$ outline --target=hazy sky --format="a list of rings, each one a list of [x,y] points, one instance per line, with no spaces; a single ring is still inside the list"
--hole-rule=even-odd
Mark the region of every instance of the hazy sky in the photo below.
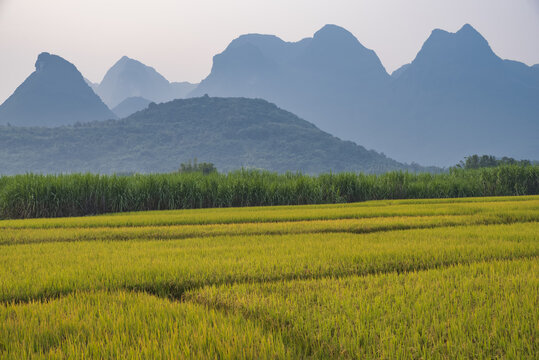
[[[210,72],[213,55],[222,51],[233,38],[245,33],[270,33],[289,41],[296,41],[310,36],[325,24],[332,23],[348,28],[366,47],[374,49],[389,72],[413,59],[423,43],[435,27],[454,32],[465,23],[470,23],[487,38],[495,52],[501,57],[522,61],[530,65],[539,63],[539,0],[187,0],[0,0],[0,104],[33,71],[36,57],[42,50],[57,54],[74,63],[85,76],[95,82],[100,82],[107,69],[124,54],[155,68],[171,81],[185,81],[198,82]]]

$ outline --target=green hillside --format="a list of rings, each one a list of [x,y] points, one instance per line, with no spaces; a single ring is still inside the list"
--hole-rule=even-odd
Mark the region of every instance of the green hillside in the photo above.
[[[168,172],[176,170],[182,163],[194,158],[215,164],[221,172],[243,167],[264,169],[281,172],[292,171],[315,173],[334,171],[357,171],[377,173],[393,170],[426,170],[420,167],[402,164],[352,142],[344,141],[322,131],[310,123],[263,100],[238,98],[215,98],[203,97],[150,105],[148,109],[136,113],[125,119],[72,125],[56,128],[32,128],[0,127],[0,173],[5,174],[32,172],[56,173],[61,172],[93,172],[106,173],[145,172]]]

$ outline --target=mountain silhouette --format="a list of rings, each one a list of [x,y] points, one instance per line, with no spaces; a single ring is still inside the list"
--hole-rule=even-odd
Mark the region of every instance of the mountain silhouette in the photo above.
[[[138,172],[168,172],[177,170],[181,164],[193,159],[214,163],[220,171],[239,169],[243,167],[264,169],[282,172],[288,171],[314,173],[333,171],[346,171],[383,172],[397,169],[414,171],[427,169],[400,163],[348,141],[343,141],[320,130],[310,123],[263,100],[240,98],[213,98],[208,96],[157,104],[153,103],[147,108],[121,120],[104,121],[57,128],[34,128],[0,127],[0,143],[4,150],[0,154],[0,169],[3,173],[46,172],[97,172],[101,173]]]
[[[196,96],[207,94],[217,96],[241,96],[266,99],[313,122],[323,130],[339,136],[350,135],[347,126],[359,116],[368,116],[364,101],[381,95],[388,84],[390,79],[376,54],[362,45],[349,31],[334,25],[326,25],[313,36],[294,43],[286,42],[272,35],[251,34],[242,36],[232,42],[223,53],[215,56],[211,73],[197,88],[191,95]]]
[[[411,64],[405,64],[397,69],[391,73],[391,77],[394,79],[398,78],[408,69]]]
[[[129,97],[142,97],[154,102],[163,102],[178,98],[182,98],[197,86],[186,82],[180,83],[171,83],[153,68],[145,65],[138,61],[124,56],[111,67],[107,72],[102,81],[96,88],[97,93],[109,107],[113,108]]]
[[[86,82],[91,89],[95,92],[98,89],[96,88],[100,85],[97,83],[95,83],[84,77],[85,82]]]
[[[223,53],[215,56],[210,74],[191,95],[241,96],[266,99],[312,122],[323,130],[340,137],[386,153],[399,160],[446,166],[454,164],[465,156],[475,153],[483,153],[520,158],[539,158],[539,148],[537,144],[539,111],[539,86],[538,67],[530,67],[518,62],[500,59],[492,50],[486,40],[469,24],[455,33],[435,29],[412,63],[403,66],[390,76],[385,70],[376,54],[362,45],[351,33],[337,26],[327,25],[312,37],[291,44],[271,35],[244,35],[233,41]]]
[[[535,76],[532,68],[518,62],[500,59],[492,50],[485,38],[470,25],[464,25],[456,34],[440,30],[434,30],[412,63],[394,80],[388,103],[376,118],[379,129],[369,144],[390,154],[399,154],[396,158],[447,165],[454,163],[460,158],[475,153],[484,153],[522,158],[539,158],[539,148],[537,140],[539,134],[539,77]]]
[[[120,118],[124,118],[136,112],[147,108],[151,101],[141,97],[129,97],[121,102],[121,103],[111,110]]]
[[[87,84],[81,74],[73,64],[58,56],[44,52],[39,55],[35,65],[36,69],[15,91],[0,107],[0,124],[9,124],[19,126],[53,126],[98,120],[102,120],[115,118],[115,116]]]
[[[0,108],[0,123],[22,126],[54,126],[114,118],[113,114],[89,87],[94,88],[98,95],[122,117],[143,109],[151,102],[159,103],[178,98],[203,96],[262,98],[313,123],[320,129],[338,137],[384,153],[398,161],[447,166],[453,165],[466,156],[478,153],[532,159],[539,159],[539,65],[529,66],[519,62],[502,59],[495,54],[484,37],[467,23],[456,34],[438,29],[432,32],[413,61],[388,74],[374,51],[367,49],[349,31],[334,25],[326,25],[309,38],[296,42],[286,42],[273,35],[248,34],[235,39],[223,52],[214,57],[211,73],[198,86],[190,83],[171,83],[151,67],[124,56],[109,70],[99,85],[84,79],[73,65],[57,56],[44,53],[39,56],[35,71]]]

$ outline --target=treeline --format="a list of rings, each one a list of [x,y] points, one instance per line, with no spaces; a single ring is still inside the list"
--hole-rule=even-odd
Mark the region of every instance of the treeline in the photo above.
[[[0,218],[22,218],[79,216],[115,212],[223,207],[311,204],[350,202],[384,199],[437,198],[522,195],[539,195],[539,166],[504,165],[493,168],[483,168],[474,170],[452,169],[447,173],[435,174],[423,173],[391,172],[380,175],[371,175],[351,173],[341,173],[310,176],[299,174],[279,174],[261,171],[242,170],[225,174],[213,172],[206,175],[199,172],[125,176],[84,174],[62,175],[38,175],[30,174],[7,177],[0,177]]]
[[[528,166],[533,164],[530,160],[517,160],[513,158],[509,157],[496,158],[495,156],[491,155],[480,155],[475,154],[467,157],[462,161],[460,161],[455,167],[466,169],[476,169],[488,167],[495,167],[503,165],[513,165]]]
[[[217,169],[213,163],[201,162],[203,163],[198,163],[197,159],[195,158],[193,162],[193,164],[189,159],[189,163],[182,163],[179,168],[178,172],[183,173],[201,173],[205,175],[209,175],[208,174],[217,172]]]

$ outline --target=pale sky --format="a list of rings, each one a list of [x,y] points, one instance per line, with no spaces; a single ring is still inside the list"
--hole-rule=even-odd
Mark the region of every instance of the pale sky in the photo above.
[[[521,61],[529,65],[539,63],[539,0],[190,0],[150,0],[0,0],[0,103],[4,101],[33,70],[37,55],[44,51],[60,55],[76,65],[83,75],[95,82],[100,82],[107,69],[124,54],[155,68],[169,80],[198,82],[209,74],[213,55],[224,50],[230,41],[242,34],[251,33],[274,34],[287,41],[295,41],[311,36],[326,23],[338,24],[349,30],[367,47],[374,49],[389,72],[412,60],[432,30],[438,28],[454,32],[465,23],[469,23],[485,36],[496,53],[503,58]]]

